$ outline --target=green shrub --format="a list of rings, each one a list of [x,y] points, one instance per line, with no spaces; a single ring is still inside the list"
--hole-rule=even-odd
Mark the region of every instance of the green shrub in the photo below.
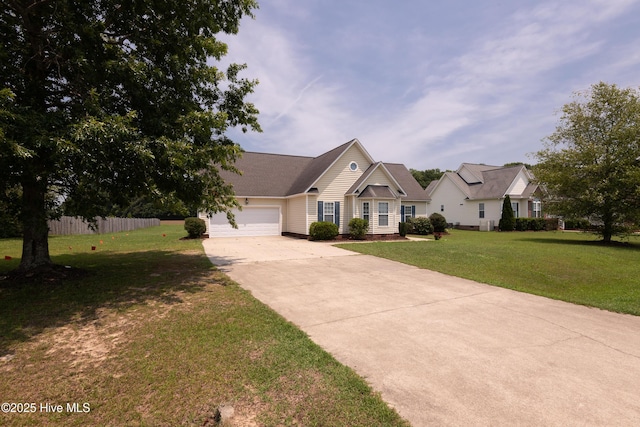
[[[530,218],[529,230],[536,231],[541,231],[546,230],[546,220],[543,218]]]
[[[414,218],[408,218],[406,222],[403,224],[405,224],[405,228],[406,234],[415,234],[413,223]]]
[[[337,224],[330,222],[322,221],[320,222],[314,222],[310,225],[309,232],[311,240],[331,240],[335,238],[339,233]]]
[[[444,216],[438,213],[432,213],[429,218],[433,227],[433,231],[436,232],[445,232],[447,227],[447,222]]]
[[[500,231],[513,231],[516,226],[516,220],[509,195],[506,195],[503,204],[501,218],[499,222],[499,227]]]
[[[190,217],[185,219],[184,227],[188,234],[190,238],[197,238],[203,235],[206,230],[206,225],[205,221],[199,218],[194,217]]]
[[[547,223],[545,219],[541,218],[515,218],[515,230],[520,231],[539,231],[547,229]]]
[[[435,230],[430,219],[425,217],[416,217],[411,219],[412,231],[415,234],[422,235],[426,235],[430,234]]]
[[[368,221],[360,218],[352,218],[348,224],[351,238],[358,240],[362,240],[364,239],[369,228],[369,224]]]
[[[410,227],[408,222],[399,222],[399,234],[401,237],[405,237]]]
[[[515,230],[518,231],[527,231],[528,229],[529,224],[528,223],[527,218],[515,218]]]

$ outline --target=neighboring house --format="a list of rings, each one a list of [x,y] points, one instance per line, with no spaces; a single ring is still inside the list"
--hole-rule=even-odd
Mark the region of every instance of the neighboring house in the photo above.
[[[523,165],[508,167],[490,166],[486,165],[463,163],[456,172],[447,172],[437,181],[433,181],[425,190],[430,200],[429,205],[429,211],[442,214],[448,222],[459,228],[486,230],[492,230],[498,226],[502,211],[502,204],[506,195],[510,196],[515,217],[542,217],[541,193],[538,185],[532,182],[533,176]]]
[[[427,195],[419,184],[404,165],[374,161],[358,140],[355,139],[317,157],[309,157],[247,152],[234,163],[243,175],[222,171],[221,176],[233,185],[236,197],[243,209],[233,211],[239,229],[234,229],[229,225],[225,214],[210,215],[201,211],[198,216],[206,221],[209,237],[274,235],[289,235],[308,236],[310,224],[316,221],[329,221],[338,225],[340,234],[349,234],[348,225],[351,218],[363,218],[369,220],[369,235],[390,235],[398,233],[398,223],[410,216],[427,216]]]

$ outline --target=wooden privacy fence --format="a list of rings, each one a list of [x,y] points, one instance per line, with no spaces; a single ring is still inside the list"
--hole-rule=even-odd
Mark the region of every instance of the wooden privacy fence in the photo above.
[[[160,225],[160,220],[156,218],[121,218],[111,217],[104,219],[99,218],[97,221],[97,229],[94,230],[89,227],[89,223],[80,218],[76,217],[63,216],[58,220],[52,220],[48,221],[50,235],[101,234],[128,231]]]

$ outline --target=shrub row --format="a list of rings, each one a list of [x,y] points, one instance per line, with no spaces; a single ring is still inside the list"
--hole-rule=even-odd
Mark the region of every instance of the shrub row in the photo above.
[[[438,213],[432,213],[429,218],[423,217],[410,218],[406,223],[399,223],[399,231],[401,236],[408,234],[428,235],[434,233],[442,233],[446,231],[447,225],[445,217]]]
[[[535,218],[515,218],[515,231],[550,231],[558,229],[558,219],[552,218],[553,219]]]
[[[438,213],[433,213],[429,218],[423,217],[410,218],[409,222],[403,222],[399,223],[399,234],[404,237],[407,234],[415,234],[426,235],[434,233],[445,232],[447,225],[445,217]],[[309,230],[309,235],[311,240],[331,240],[338,236],[339,231],[337,225],[331,222],[318,221],[311,224]],[[349,222],[349,232],[352,239],[360,240],[364,239],[369,229],[369,221],[358,218],[352,218]]]
[[[541,218],[515,218],[515,231],[541,231],[546,229],[546,223],[545,219]]]

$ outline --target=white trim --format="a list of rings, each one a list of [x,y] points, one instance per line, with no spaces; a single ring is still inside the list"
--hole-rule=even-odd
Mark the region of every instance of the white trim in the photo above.
[[[378,222],[377,226],[380,228],[387,227],[389,227],[390,221],[390,213],[391,203],[388,201],[378,201]],[[380,224],[380,216],[381,218],[380,206],[383,202],[387,204],[387,212],[382,214],[387,216],[387,224],[385,225]]]
[[[310,226],[309,221],[309,196],[307,195],[305,195],[305,230],[307,234]]]
[[[335,224],[336,223],[335,206],[335,202],[325,201],[323,201],[323,205],[322,220],[326,222],[331,222]],[[332,217],[332,221],[327,221],[326,216],[331,216]],[[331,208],[330,211],[330,215],[328,214],[327,213],[329,207]]]
[[[369,221],[369,227],[372,227],[372,223],[371,218],[372,217],[371,212],[371,202],[369,201],[361,201],[361,205],[360,216],[361,219],[365,219],[364,216],[364,204],[367,203],[368,205],[368,211],[367,216],[370,217],[366,220]]]

